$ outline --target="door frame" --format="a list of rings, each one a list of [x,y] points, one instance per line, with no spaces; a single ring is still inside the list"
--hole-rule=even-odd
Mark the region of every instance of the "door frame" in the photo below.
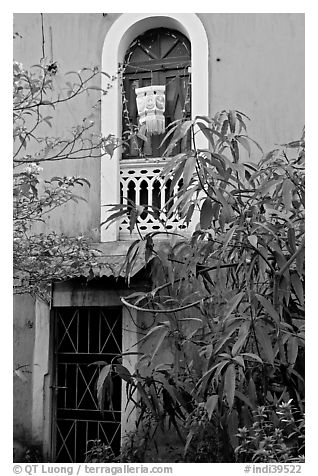
[[[35,303],[35,331],[32,372],[32,444],[41,448],[44,461],[51,461],[51,437],[52,415],[52,402],[51,395],[52,375],[52,348],[51,344],[52,328],[52,323],[50,307],[48,303],[36,298]]]
[[[32,394],[32,435],[33,443],[41,447],[44,461],[52,462],[54,455],[54,427],[53,423],[54,399],[53,379],[54,375],[54,328],[53,309],[60,307],[122,307],[122,346],[123,352],[137,352],[137,330],[136,325],[139,314],[134,310],[129,310],[123,306],[120,300],[120,296],[129,295],[133,290],[105,289],[96,293],[88,289],[75,291],[71,283],[62,283],[58,293],[52,293],[52,307],[43,301],[37,300],[35,306],[35,314],[36,326],[33,359]],[[126,434],[135,429],[135,423],[137,416],[137,412],[132,403],[127,403],[125,387],[122,384],[121,425],[121,445]],[[137,355],[132,354],[123,356],[123,364],[132,374],[135,370],[137,362]]]

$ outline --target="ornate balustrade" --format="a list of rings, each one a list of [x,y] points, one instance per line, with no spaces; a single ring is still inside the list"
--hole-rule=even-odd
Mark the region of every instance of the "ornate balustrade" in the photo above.
[[[183,221],[176,214],[168,220],[166,218],[168,211],[164,206],[168,199],[175,196],[180,186],[180,181],[171,192],[170,188],[170,183],[163,184],[163,180],[159,175],[166,161],[162,159],[155,159],[128,159],[120,161],[120,189],[121,203],[127,203],[127,199],[132,200],[137,206],[142,205],[149,208],[158,210],[158,214],[161,220],[165,221],[165,226],[148,213],[145,210],[138,219],[138,226],[142,234],[157,231],[173,230],[186,232],[186,227]],[[136,232],[131,235],[129,229],[129,217],[122,219],[119,224],[119,240],[126,240],[136,237]]]

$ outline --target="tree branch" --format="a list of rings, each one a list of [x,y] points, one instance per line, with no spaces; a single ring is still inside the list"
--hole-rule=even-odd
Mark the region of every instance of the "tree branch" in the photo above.
[[[177,308],[164,310],[160,309],[158,310],[142,308],[143,307],[136,306],[132,304],[127,301],[123,297],[120,299],[122,303],[126,306],[138,311],[157,314],[158,313],[162,314],[173,313],[185,310],[186,309],[193,307],[210,298],[211,298],[211,296],[207,296],[187,305]]]

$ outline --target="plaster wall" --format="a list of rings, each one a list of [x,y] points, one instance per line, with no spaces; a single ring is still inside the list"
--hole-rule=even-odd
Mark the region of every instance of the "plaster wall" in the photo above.
[[[248,115],[252,119],[248,130],[251,136],[267,151],[279,144],[298,139],[301,134],[305,119],[304,103],[305,99],[304,83],[305,65],[305,15],[289,13],[215,13],[213,14],[198,14],[208,33],[210,57],[210,98],[211,114],[223,109],[237,109]]]
[[[14,314],[13,345],[13,370],[21,367],[22,379],[14,374],[13,389],[13,406],[14,410],[13,419],[13,432],[16,442],[23,446],[31,442],[32,435],[31,429],[32,427],[32,395],[33,365],[34,336],[35,334],[35,316],[34,299],[29,296],[23,295],[15,297],[13,309]]]
[[[113,13],[104,18],[101,13],[83,14],[74,13],[70,14],[47,13],[43,15],[44,52],[48,62],[54,61],[58,62],[58,70],[54,80],[57,92],[65,87],[65,81],[76,82],[76,75],[69,75],[65,77],[65,73],[72,71],[76,72],[85,67],[100,66],[103,43],[105,35],[111,23],[118,15]],[[58,230],[71,235],[86,233],[96,241],[99,241],[100,205],[100,159],[78,159],[44,164],[44,176],[48,177],[59,176],[70,176],[85,177],[90,183],[92,187],[79,187],[76,192],[87,200],[68,204],[51,213],[44,230]],[[88,94],[84,94],[69,103],[60,106],[53,112],[51,107],[47,114],[56,117],[52,122],[52,128],[47,129],[46,134],[56,137],[62,137],[69,133],[72,127],[80,124],[85,117],[94,112],[91,118],[95,123],[92,132],[100,134],[100,112],[98,108],[92,109],[100,98],[100,92],[92,89]],[[14,59],[22,63],[27,68],[39,63],[43,56],[42,45],[42,23],[40,13],[20,14],[14,14],[14,31],[19,33],[22,37],[14,39]],[[91,84],[100,87],[100,78]],[[43,231],[43,227],[39,226],[39,231]]]
[[[220,110],[231,108],[241,110],[251,118],[249,133],[267,152],[277,144],[299,138],[304,124],[304,14],[211,13],[203,14],[199,16],[206,30],[209,43],[209,107],[211,116]],[[68,71],[76,71],[85,66],[101,65],[102,50],[106,33],[119,14],[110,13],[104,16],[100,13],[74,13],[66,14],[51,13],[43,15],[43,29],[45,37],[45,56],[58,62],[58,72],[55,78],[58,87],[63,88],[63,74]],[[99,240],[100,206],[100,159],[75,160],[44,165],[47,176],[58,175],[74,175],[87,178],[91,184],[91,188],[79,191],[88,201],[65,206],[51,213],[50,227],[70,234],[87,233],[97,241]],[[15,14],[14,31],[18,31],[24,38],[14,40],[14,58],[27,66],[38,63],[43,54],[41,45],[42,37],[41,17],[39,13],[27,14]],[[62,135],[89,113],[99,97],[99,92],[92,91],[87,95],[83,95],[72,103],[72,108],[66,104],[58,113],[57,120],[50,132],[54,135]],[[100,111],[95,110],[95,132],[100,133]],[[259,155],[255,147],[255,161]],[[111,75],[117,72],[107,71]]]

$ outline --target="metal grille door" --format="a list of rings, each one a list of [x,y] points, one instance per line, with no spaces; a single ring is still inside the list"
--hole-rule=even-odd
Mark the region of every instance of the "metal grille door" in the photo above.
[[[96,384],[101,367],[96,365],[90,365],[97,361],[104,361],[108,363],[122,351],[122,308],[67,308],[54,309],[55,327],[54,350],[55,382],[53,386],[53,456],[55,462],[84,462],[87,448],[87,441],[97,439],[111,445],[114,452],[118,452],[120,445],[121,394],[121,379],[115,377],[113,383],[113,411],[106,407],[102,415],[98,408]]]

